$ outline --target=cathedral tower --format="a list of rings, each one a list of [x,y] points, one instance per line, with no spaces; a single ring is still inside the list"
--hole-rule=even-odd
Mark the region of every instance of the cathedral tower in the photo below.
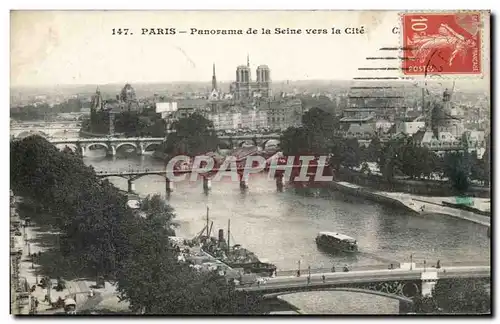
[[[217,82],[216,78],[215,63],[213,63],[213,68],[212,85],[212,90],[217,90]]]

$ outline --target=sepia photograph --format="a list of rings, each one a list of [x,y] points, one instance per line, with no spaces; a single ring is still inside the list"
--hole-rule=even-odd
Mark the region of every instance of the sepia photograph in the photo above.
[[[236,315],[240,316],[383,315],[387,316],[452,315],[492,316],[491,242],[491,67],[490,10],[347,10],[242,10],[238,11],[164,10],[10,10],[10,313],[15,316],[145,315]]]

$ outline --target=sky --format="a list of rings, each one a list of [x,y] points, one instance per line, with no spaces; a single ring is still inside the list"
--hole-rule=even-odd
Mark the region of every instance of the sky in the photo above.
[[[235,80],[235,70],[238,65],[245,65],[249,55],[253,80],[257,65],[265,64],[270,67],[272,80],[346,80],[358,76],[371,76],[375,72],[359,72],[358,67],[370,67],[381,62],[366,61],[366,56],[380,56],[379,47],[398,47],[402,36],[393,33],[393,28],[399,26],[398,12],[390,11],[174,11],[12,11],[11,16],[11,86],[43,86],[47,85],[167,82],[184,81],[211,81],[212,64],[216,64],[217,79],[223,81]],[[241,29],[245,32],[250,28],[258,29],[259,35],[190,35],[190,28],[203,29]],[[303,35],[264,35],[260,33],[262,28],[301,28]],[[174,28],[187,31],[187,34],[165,35],[141,35],[143,28]],[[327,29],[328,35],[307,35],[305,29]],[[345,34],[345,28],[358,28],[364,26],[364,34]],[[129,29],[129,35],[112,35],[113,28]],[[342,35],[330,34],[333,27],[341,29]]]

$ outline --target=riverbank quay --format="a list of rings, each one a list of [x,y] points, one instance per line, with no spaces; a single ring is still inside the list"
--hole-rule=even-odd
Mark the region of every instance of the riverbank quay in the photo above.
[[[453,201],[454,197],[436,197],[418,196],[406,193],[396,192],[387,192],[379,191],[360,186],[347,182],[339,181],[341,182],[333,181],[330,186],[334,189],[344,193],[368,199],[375,202],[407,210],[419,215],[431,214],[447,216],[461,219],[479,224],[485,226],[490,226],[490,217],[467,211],[443,205],[442,201]],[[473,198],[475,204],[485,208],[485,200],[480,198]]]
[[[396,177],[390,182],[381,174],[376,164],[370,162],[368,165],[371,172],[369,174],[355,170],[342,167],[336,172],[336,180],[355,184],[367,188],[378,191],[391,192],[402,192],[414,195],[418,195],[436,197],[444,197],[454,195],[454,190],[449,182],[444,180],[414,179],[409,179],[405,177]],[[490,187],[478,186],[471,183],[466,195],[473,197],[491,198]]]
[[[64,289],[55,290],[58,284],[59,270],[64,271],[56,266],[52,267],[53,273],[46,273],[47,265],[51,263],[53,259],[54,249],[59,239],[59,233],[49,229],[40,227],[30,221],[28,217],[20,216],[14,202],[11,206],[11,224],[21,224],[16,231],[11,231],[11,287],[12,291],[11,310],[12,315],[45,315],[64,314],[64,310],[60,307],[55,309],[52,305],[60,299],[64,300],[70,298],[76,302],[76,313],[93,309],[103,300],[103,296],[113,295],[118,303],[116,288],[111,283],[106,282],[104,287],[98,288],[95,281],[80,277],[73,271],[71,281],[64,277],[60,278],[64,280]],[[42,281],[46,278],[50,279],[46,285],[42,285]],[[23,201],[18,196],[15,201]],[[91,288],[94,293],[90,298]],[[17,260],[17,265],[12,263]]]

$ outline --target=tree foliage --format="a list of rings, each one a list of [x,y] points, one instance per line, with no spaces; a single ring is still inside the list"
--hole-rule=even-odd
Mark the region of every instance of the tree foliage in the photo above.
[[[350,168],[359,166],[360,162],[360,156],[361,154],[359,145],[358,140],[354,138],[344,139],[336,138],[332,147],[332,151],[333,155],[330,160],[331,165],[339,169],[341,165],[345,167]]]
[[[437,303],[436,299],[430,296],[423,296],[419,295],[414,298],[413,303],[414,311],[417,313],[431,314],[440,312],[439,311],[439,307]]]
[[[486,150],[480,160],[475,153],[469,153],[466,148],[461,152],[452,152],[439,156],[428,148],[421,145],[411,136],[405,135],[394,137],[383,143],[378,136],[374,136],[367,148],[361,147],[356,139],[337,136],[338,122],[333,115],[319,108],[312,108],[303,115],[302,122],[302,127],[290,127],[282,134],[280,147],[285,155],[311,154],[320,155],[332,154],[329,162],[332,167],[338,170],[342,167],[349,168],[359,167],[364,162],[375,162],[386,181],[391,182],[398,176],[406,177],[412,179],[431,179],[435,176],[447,177],[452,187],[460,194],[465,193],[469,187],[471,180],[477,180],[489,186],[491,162],[490,157],[490,138],[486,138]]]
[[[178,121],[174,122],[172,126],[175,132],[168,135],[165,147],[165,153],[172,155],[177,155],[181,154],[193,156],[216,150],[219,141],[216,133],[213,127],[213,123],[200,114],[195,113],[186,118],[179,119]]]
[[[467,279],[442,279],[437,282],[433,292],[433,297],[438,306],[446,313],[460,313],[464,314],[473,313],[489,313],[491,310],[491,297],[485,286],[485,283],[479,280]]]
[[[141,215],[155,228],[164,228],[167,232],[165,233],[169,236],[175,236],[174,228],[179,225],[174,222],[175,214],[173,208],[169,205],[162,199],[160,195],[157,194],[152,196],[148,196],[141,200],[140,205],[140,210],[143,214]]]
[[[331,150],[335,127],[335,120],[333,115],[318,108],[312,108],[302,116],[302,127],[291,127],[284,131],[282,135],[280,145],[285,155],[316,154],[322,154],[329,153]]]
[[[127,197],[109,182],[99,180],[92,167],[85,166],[81,158],[75,155],[59,151],[43,137],[32,136],[19,141],[11,142],[11,181],[14,194],[25,197],[38,210],[32,216],[34,223],[52,225],[61,231],[61,251],[65,259],[76,264],[86,272],[79,276],[101,275],[117,283],[121,298],[128,300],[133,310],[144,310],[148,313],[166,314],[179,313],[215,314],[226,313],[251,313],[260,311],[260,299],[237,292],[234,287],[214,274],[203,274],[177,262],[177,254],[169,242],[168,236],[173,234],[175,213],[157,194],[142,201],[139,213],[127,207]]]
[[[470,184],[471,168],[472,164],[471,163],[472,159],[471,155],[467,152],[452,152],[444,155],[444,162],[443,175],[447,177],[455,190],[459,193],[465,193],[467,190]]]

